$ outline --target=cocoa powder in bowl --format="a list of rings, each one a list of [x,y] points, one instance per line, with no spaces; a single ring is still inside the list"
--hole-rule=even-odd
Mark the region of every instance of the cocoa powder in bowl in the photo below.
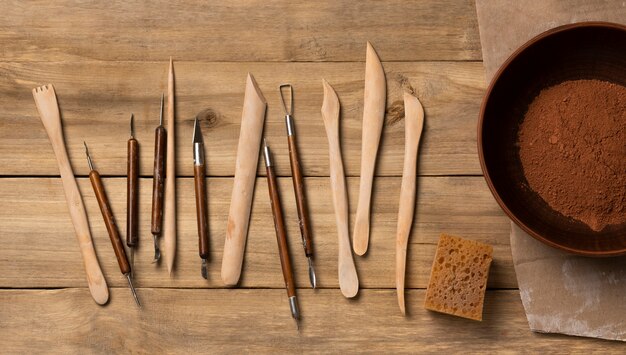
[[[595,231],[600,231],[608,225],[626,223],[626,87],[617,84],[596,80],[571,80],[542,90],[530,104],[518,131],[519,155],[528,186],[538,194],[551,208],[564,215],[582,222]]]

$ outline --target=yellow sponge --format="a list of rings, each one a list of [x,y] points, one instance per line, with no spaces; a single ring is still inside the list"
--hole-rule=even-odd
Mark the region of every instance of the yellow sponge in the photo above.
[[[430,280],[427,288],[424,307],[427,309],[454,315],[475,320],[482,320],[482,314],[484,298],[489,270],[492,260],[493,249],[490,245],[445,234],[441,234],[431,272]]]

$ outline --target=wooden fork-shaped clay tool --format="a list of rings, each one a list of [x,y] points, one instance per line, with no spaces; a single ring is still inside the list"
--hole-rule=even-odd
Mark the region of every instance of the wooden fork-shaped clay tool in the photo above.
[[[79,192],[66,149],[62,128],[61,120],[54,88],[51,83],[31,90],[42,122],[52,145],[59,168],[67,204],[79,245],[85,269],[90,292],[96,303],[102,305],[108,301],[109,295],[106,281],[101,270],[91,237],[87,215],[80,192]]]
[[[339,137],[339,120],[340,104],[337,96],[333,88],[329,85],[327,81],[323,79],[324,94],[324,98],[321,111],[329,143],[330,178],[333,201],[335,211],[338,236],[339,255],[338,260],[338,271],[339,283],[342,294],[348,298],[354,297],[358,293],[359,283],[350,245],[349,228],[349,217],[348,200]]]
[[[233,186],[222,262],[221,277],[225,285],[232,286],[237,284],[240,277],[246,242],[255,183],[257,168],[266,110],[266,101],[252,75],[248,74],[246,84],[240,133],[238,145]]]
[[[372,188],[378,149],[385,116],[386,90],[386,82],[382,65],[372,45],[368,41],[367,46],[363,113],[362,132],[361,170],[360,175],[359,196],[353,233],[353,247],[356,254],[364,255],[368,248],[370,229],[370,212]]]
[[[407,250],[408,241],[413,220],[416,195],[417,161],[418,149],[424,122],[424,111],[422,106],[417,97],[405,91],[404,96],[405,118],[405,142],[404,163],[401,187],[397,229],[396,252],[396,284],[398,301],[402,314],[405,314],[404,288]]]

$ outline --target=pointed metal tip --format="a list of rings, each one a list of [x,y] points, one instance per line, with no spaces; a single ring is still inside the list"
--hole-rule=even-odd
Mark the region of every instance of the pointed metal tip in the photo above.
[[[316,287],[316,276],[315,271],[313,266],[313,262],[311,257],[308,257],[309,273],[309,278],[313,289],[317,288]]]
[[[198,118],[196,116],[194,123],[194,128],[193,132],[192,143],[202,143],[203,141],[201,132]]]
[[[88,165],[90,169],[90,170],[94,170],[93,167],[93,165],[88,148],[88,147],[85,141],[83,141],[85,149],[85,153],[87,158]]]
[[[159,121],[159,125],[162,126],[163,124],[163,114],[164,98],[164,94],[162,91],[162,94],[160,104],[160,110]]]
[[[132,295],[138,307],[141,308],[141,304],[139,300],[135,289],[132,283],[131,276],[130,278],[130,273],[125,274],[125,275],[127,278]]]
[[[202,277],[206,280],[208,280],[207,263],[206,259],[203,258],[202,260],[201,271]]]
[[[265,148],[269,148],[269,146],[268,146],[266,138],[263,138],[263,143]]]
[[[131,113],[130,120],[130,137],[133,138],[134,138],[134,115],[135,114]]]
[[[153,263],[155,263],[159,261],[161,256],[160,249],[158,243],[157,235],[155,234],[153,234],[154,248],[154,258],[152,262]]]

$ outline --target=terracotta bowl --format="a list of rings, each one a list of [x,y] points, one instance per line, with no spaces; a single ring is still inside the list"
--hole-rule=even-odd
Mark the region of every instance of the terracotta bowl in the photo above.
[[[626,224],[609,226],[599,232],[595,232],[581,222],[565,217],[548,206],[537,194],[523,186],[526,182],[518,153],[517,140],[518,128],[529,104],[541,89],[567,80],[584,79],[597,79],[613,82],[626,86],[626,26],[608,23],[589,22],[563,26],[548,31],[532,39],[516,51],[501,67],[490,84],[481,107],[478,129],[478,149],[481,166],[486,180],[496,200],[508,216],[527,233],[547,245],[570,252],[588,256],[613,256],[626,254]]]

